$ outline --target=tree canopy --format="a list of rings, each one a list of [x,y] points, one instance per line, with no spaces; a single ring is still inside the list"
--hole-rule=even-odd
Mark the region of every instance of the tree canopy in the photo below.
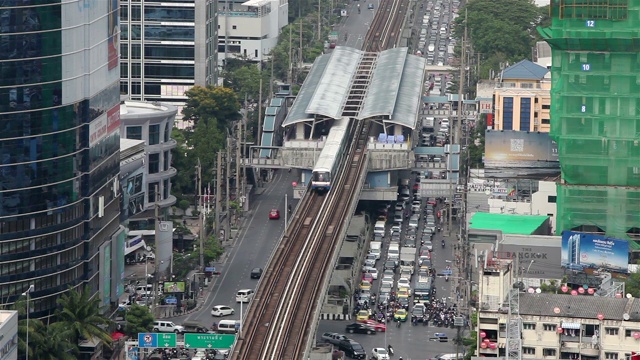
[[[240,110],[240,103],[237,96],[232,89],[210,85],[205,87],[199,86],[195,86],[185,92],[187,100],[182,112],[185,120],[191,121],[196,125],[201,119],[217,119],[220,129],[225,129],[234,121],[240,119],[239,108]]]
[[[125,333],[130,336],[137,336],[138,333],[150,332],[153,327],[154,318],[150,312],[148,307],[133,304],[126,312],[126,318]]]
[[[531,59],[532,49],[539,37],[535,27],[548,21],[548,7],[537,7],[531,0],[476,0],[467,2],[459,11],[459,15],[454,22],[454,36],[459,39],[463,38],[465,23],[465,12],[467,18],[466,22],[468,38],[472,45],[474,53],[481,54],[481,76],[487,77],[490,69],[499,71],[499,63],[507,61],[513,63],[517,62],[523,59]]]
[[[101,314],[104,309],[100,304],[100,297],[92,295],[88,289],[81,290],[75,289],[71,289],[62,295],[56,302],[62,307],[57,313],[58,322],[64,324],[65,328],[71,330],[72,338],[76,344],[81,339],[101,339],[106,345],[110,345],[112,339],[110,335],[105,329],[111,322]]]

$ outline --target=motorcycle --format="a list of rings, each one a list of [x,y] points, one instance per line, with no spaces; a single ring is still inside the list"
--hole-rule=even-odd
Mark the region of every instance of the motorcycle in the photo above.
[[[449,276],[445,276],[445,281],[448,282],[449,280]]]
[[[443,239],[442,244],[442,248],[445,248],[445,242]]]

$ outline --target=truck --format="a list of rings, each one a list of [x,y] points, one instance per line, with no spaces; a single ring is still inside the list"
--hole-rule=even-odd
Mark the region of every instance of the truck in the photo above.
[[[421,275],[416,278],[413,289],[413,295],[414,295],[413,299],[414,303],[419,302],[426,302],[430,301],[432,285],[432,278],[427,275]]]
[[[423,133],[431,133],[435,132],[435,118],[433,117],[424,117],[422,123],[422,129]]]
[[[400,266],[401,270],[409,269],[413,275],[415,267],[416,253],[417,249],[409,247],[402,247],[400,255]]]

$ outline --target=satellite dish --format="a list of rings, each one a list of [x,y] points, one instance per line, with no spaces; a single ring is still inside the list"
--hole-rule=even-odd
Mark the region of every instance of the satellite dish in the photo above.
[[[539,294],[542,292],[540,288],[536,288],[536,293]]]
[[[628,293],[626,295],[627,300],[628,299],[629,299],[633,298],[632,294]]]
[[[630,319],[630,315],[628,313],[624,313],[623,316],[623,320],[628,321]]]

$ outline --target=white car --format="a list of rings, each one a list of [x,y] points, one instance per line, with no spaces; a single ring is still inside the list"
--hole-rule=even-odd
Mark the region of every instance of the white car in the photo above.
[[[400,278],[397,283],[399,289],[400,288],[410,288],[410,282],[408,279],[404,278]]]
[[[228,306],[222,305],[217,305],[212,308],[211,315],[213,316],[220,317],[228,315],[232,315],[236,312],[235,311],[234,309]]]
[[[378,275],[379,273],[377,269],[375,268],[371,268],[366,271],[371,274],[373,279],[376,280],[378,279]]]
[[[372,350],[372,359],[381,360],[389,360],[390,358],[388,353],[386,349],[382,348],[375,348],[373,349]]]
[[[392,287],[394,282],[394,278],[393,276],[385,275],[384,276],[381,281],[382,284],[390,284]]]

